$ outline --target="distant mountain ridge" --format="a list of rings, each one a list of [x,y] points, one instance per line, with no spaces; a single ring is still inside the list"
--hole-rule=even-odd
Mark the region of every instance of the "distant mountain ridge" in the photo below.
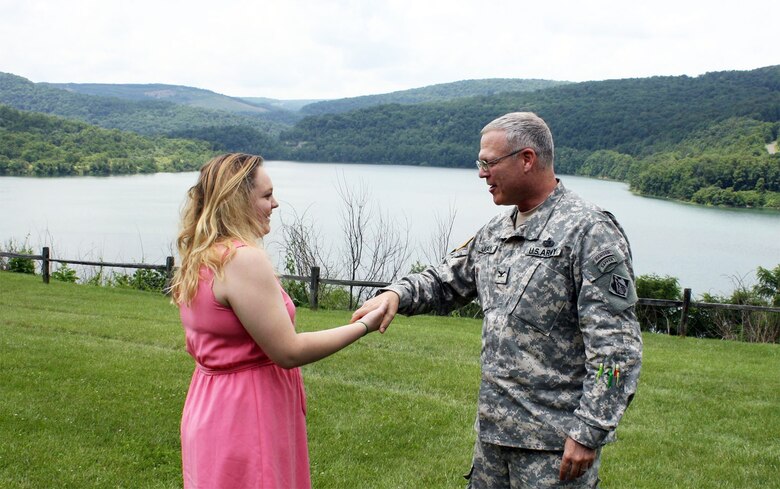
[[[322,101],[310,104],[301,108],[302,113],[308,115],[316,115],[341,113],[386,104],[393,104],[410,105],[433,102],[440,102],[481,95],[486,96],[511,92],[531,92],[570,83],[565,81],[559,81],[535,79],[512,79],[496,78],[493,79],[465,80],[422,87],[388,93]]]
[[[6,73],[0,73],[0,102],[16,109],[53,115],[81,121],[102,127],[134,132],[144,135],[167,135],[180,136],[184,133],[195,131],[206,133],[212,128],[241,127],[266,135],[274,135],[287,126],[267,119],[265,114],[242,114],[220,110],[212,110],[153,99],[142,100],[85,94],[63,89],[44,83],[34,83],[22,77]]]
[[[193,107],[211,110],[217,110],[242,114],[262,114],[265,118],[279,122],[294,122],[297,118],[286,109],[266,103],[224,95],[209,90],[185,86],[164,84],[107,84],[85,83],[41,83],[41,85],[54,87],[76,93],[95,96],[119,98],[124,100],[143,101],[158,100]]]

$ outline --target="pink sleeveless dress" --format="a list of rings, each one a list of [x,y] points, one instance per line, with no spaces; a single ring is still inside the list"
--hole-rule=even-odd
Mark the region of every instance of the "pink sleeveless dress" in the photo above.
[[[294,489],[311,487],[305,418],[306,404],[300,369],[283,369],[272,362],[246,331],[233,311],[217,302],[212,291],[213,273],[203,266],[197,293],[189,307],[181,305],[180,313],[185,332],[187,351],[197,362],[185,403],[181,424],[181,436],[184,489]],[[295,306],[280,285],[280,292],[290,317],[294,322]]]

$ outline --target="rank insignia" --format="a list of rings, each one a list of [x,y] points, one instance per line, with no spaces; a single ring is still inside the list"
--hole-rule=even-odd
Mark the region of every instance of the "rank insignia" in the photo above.
[[[506,284],[508,280],[508,277],[509,269],[497,269],[496,272],[495,279],[495,283],[498,284]]]
[[[611,280],[609,288],[609,292],[624,299],[627,298],[629,292],[630,280],[617,274],[612,274]]]

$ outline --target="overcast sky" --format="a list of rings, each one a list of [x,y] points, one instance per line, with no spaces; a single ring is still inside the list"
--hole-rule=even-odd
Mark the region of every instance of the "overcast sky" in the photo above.
[[[461,80],[491,78],[533,78],[578,81],[665,75],[697,75],[712,71],[753,69],[780,63],[780,10],[777,0],[704,1],[668,0],[639,1],[401,0],[0,0],[0,71],[20,75],[35,82],[160,83],[192,86],[234,96],[253,96],[286,99],[320,99],[375,94]]]

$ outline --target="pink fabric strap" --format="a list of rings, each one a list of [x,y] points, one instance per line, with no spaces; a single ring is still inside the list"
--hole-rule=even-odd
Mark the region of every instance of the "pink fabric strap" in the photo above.
[[[206,367],[198,363],[197,366],[200,371],[206,375],[220,375],[229,374],[252,369],[266,367],[275,364],[272,360],[266,358],[257,362],[240,365],[230,368],[223,368],[215,369]]]

